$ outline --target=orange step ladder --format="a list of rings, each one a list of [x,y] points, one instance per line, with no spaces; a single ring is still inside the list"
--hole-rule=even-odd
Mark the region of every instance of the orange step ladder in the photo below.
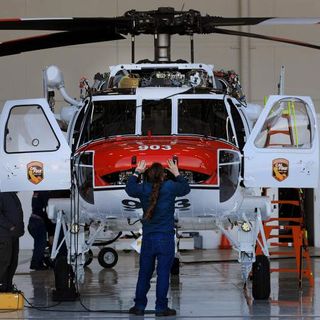
[[[290,146],[294,145],[294,139],[292,126],[290,124],[290,119],[288,115],[282,115],[282,118],[287,120],[287,128],[275,129],[269,128],[267,134],[266,142],[265,143],[265,147],[276,146]],[[278,138],[281,134],[287,136],[285,135],[289,136],[289,143],[271,143],[271,138],[275,135],[277,135]]]
[[[270,272],[289,272],[298,274],[299,282],[299,288],[302,288],[302,278],[305,277],[309,279],[310,286],[314,287],[314,279],[312,271],[310,255],[308,249],[307,232],[305,228],[303,214],[301,217],[293,218],[272,218],[263,223],[266,240],[267,240],[270,247],[279,247],[278,251],[271,251],[269,256],[290,256],[295,257],[296,264],[296,268],[270,268]],[[298,206],[302,209],[301,194],[300,197],[300,201],[290,200],[271,201],[275,204],[288,204]],[[279,231],[280,230],[284,230],[289,231],[289,234],[282,235],[280,234],[272,234],[273,230]],[[260,255],[263,254],[260,246],[257,246],[256,255]],[[275,221],[279,223],[276,225],[270,225],[270,223]],[[288,250],[280,249],[285,247],[294,249],[292,250]],[[286,239],[286,242],[280,242],[280,239]]]

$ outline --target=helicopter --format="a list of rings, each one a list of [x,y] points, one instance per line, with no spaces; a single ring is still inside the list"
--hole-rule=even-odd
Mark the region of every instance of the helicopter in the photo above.
[[[215,70],[213,65],[194,62],[194,35],[211,33],[250,37],[292,44],[320,50],[320,46],[295,40],[225,29],[225,26],[291,24],[318,24],[320,19],[268,18],[227,18],[204,15],[195,10],[177,11],[168,6],[149,11],[128,11],[123,16],[112,18],[0,19],[0,30],[46,30],[62,32],[0,43],[0,56],[4,56],[48,48],[93,42],[121,40],[126,34],[131,36],[131,63],[111,66],[109,71],[96,74],[92,86],[86,78],[81,80],[81,96],[79,100],[70,97],[66,91],[62,71],[52,64],[43,71],[44,97],[35,99],[10,100],[5,103],[0,120],[0,140],[4,142],[0,150],[1,163],[0,178],[2,191],[71,190],[71,197],[49,200],[48,215],[57,223],[51,258],[56,258],[63,242],[67,245],[68,264],[72,266],[77,281],[83,282],[86,255],[102,230],[137,232],[143,214],[140,202],[125,193],[126,181],[140,160],[145,160],[149,167],[155,161],[165,165],[169,158],[178,163],[180,172],[188,181],[191,187],[191,194],[177,199],[175,217],[178,230],[206,230],[219,229],[229,240],[238,254],[242,278],[245,284],[252,269],[254,277],[268,279],[265,270],[269,269],[269,253],[262,223],[272,215],[271,198],[262,193],[262,188],[315,188],[318,183],[319,152],[318,129],[315,110],[311,97],[304,96],[274,95],[269,97],[264,107],[247,102],[237,74],[233,71]],[[154,35],[154,61],[147,59],[135,62],[135,37],[144,34]],[[171,38],[173,34],[190,36],[190,62],[181,59],[171,61]],[[52,111],[56,89],[69,105],[63,108],[59,124],[68,128],[65,137]],[[254,281],[252,290],[254,299],[267,299],[270,294],[270,280]],[[261,246],[264,256],[255,256],[255,245]],[[111,250],[102,254],[115,255]],[[237,229],[236,237],[230,229]],[[263,267],[251,269],[254,264]],[[173,180],[168,171],[167,178]],[[93,228],[88,235],[88,227]]]

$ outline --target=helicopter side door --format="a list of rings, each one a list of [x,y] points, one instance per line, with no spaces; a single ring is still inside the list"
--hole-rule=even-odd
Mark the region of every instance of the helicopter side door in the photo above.
[[[0,116],[0,141],[4,142],[0,148],[0,189],[2,192],[9,191],[25,191],[48,190],[69,189],[71,185],[70,159],[71,151],[65,138],[46,100],[42,98],[36,99],[14,100],[6,102]]]
[[[310,97],[300,96],[283,96],[276,95],[270,96],[249,137],[244,147],[244,183],[246,187],[258,187],[313,188],[318,186],[319,173],[319,146],[318,129],[315,110],[313,103]]]

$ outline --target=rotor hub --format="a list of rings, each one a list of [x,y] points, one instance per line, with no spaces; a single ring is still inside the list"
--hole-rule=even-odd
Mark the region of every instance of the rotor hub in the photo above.
[[[171,7],[161,7],[157,10],[147,11],[141,11],[131,10],[126,12],[124,16],[132,18],[132,29],[128,32],[134,35],[145,34],[171,34],[190,35],[194,33],[201,33],[201,16],[200,12],[195,10],[183,11],[176,11]]]

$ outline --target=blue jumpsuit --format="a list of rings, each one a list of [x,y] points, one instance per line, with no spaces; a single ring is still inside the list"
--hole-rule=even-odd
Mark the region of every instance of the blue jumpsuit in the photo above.
[[[174,240],[174,222],[175,198],[186,195],[191,191],[188,182],[180,175],[176,177],[176,181],[168,180],[163,182],[160,188],[158,200],[154,210],[153,217],[148,221],[142,221],[142,225],[143,237],[140,258],[140,267],[135,298],[135,307],[140,310],[145,310],[147,303],[147,294],[150,288],[150,282],[155,266],[155,262],[157,259],[157,274],[156,297],[156,312],[165,311],[168,307],[168,303],[167,294],[169,286],[169,280],[170,272],[174,258],[175,249]],[[149,200],[152,190],[152,184],[148,182],[138,183],[137,176],[133,175],[129,177],[126,189],[127,194],[132,197],[139,198],[145,213],[149,205]]]

